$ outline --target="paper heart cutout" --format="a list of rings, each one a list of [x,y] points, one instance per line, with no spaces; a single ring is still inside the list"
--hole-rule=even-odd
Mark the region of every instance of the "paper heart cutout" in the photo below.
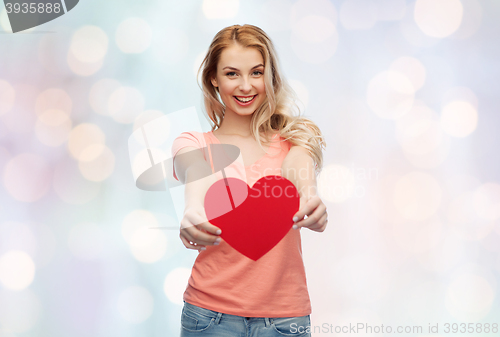
[[[267,253],[286,235],[293,225],[292,217],[299,210],[300,198],[296,187],[286,178],[276,175],[269,175],[261,178],[250,188],[244,181],[232,177],[219,180],[210,187],[205,195],[204,204],[206,216],[210,223],[222,230],[221,236],[229,245],[242,254],[255,261]]]

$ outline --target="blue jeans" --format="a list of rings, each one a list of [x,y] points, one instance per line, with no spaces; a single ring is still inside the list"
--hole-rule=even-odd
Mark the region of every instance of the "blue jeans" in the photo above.
[[[214,337],[281,337],[285,336],[304,337],[310,337],[310,315],[298,317],[273,318],[261,317],[245,317],[221,313],[200,307],[184,302],[181,319],[181,337],[207,336]]]

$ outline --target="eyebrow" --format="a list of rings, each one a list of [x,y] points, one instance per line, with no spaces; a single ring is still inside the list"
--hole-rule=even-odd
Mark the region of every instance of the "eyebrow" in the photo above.
[[[222,69],[222,70],[226,69],[226,68],[234,70],[239,71],[239,69],[232,67],[227,66]],[[260,65],[257,65],[250,69],[252,70],[261,66],[263,67],[264,65],[262,64],[258,64]]]

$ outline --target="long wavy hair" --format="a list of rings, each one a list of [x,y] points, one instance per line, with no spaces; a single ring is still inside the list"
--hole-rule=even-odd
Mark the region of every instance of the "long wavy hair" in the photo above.
[[[323,148],[327,147],[319,127],[309,119],[300,115],[301,111],[296,102],[297,95],[281,74],[278,57],[272,41],[264,31],[256,26],[246,24],[244,25],[234,25],[224,28],[216,34],[198,71],[197,78],[202,70],[202,89],[204,97],[204,104],[207,115],[212,122],[212,132],[220,127],[224,116],[225,106],[218,94],[218,87],[214,87],[211,82],[212,78],[216,77],[218,64],[222,51],[236,43],[244,47],[257,49],[262,55],[264,62],[264,77],[266,98],[253,114],[251,121],[251,133],[263,150],[262,143],[267,143],[269,139],[261,138],[260,134],[268,135],[272,131],[279,131],[281,136],[295,145],[306,148],[314,161],[316,174],[320,172],[323,166]]]

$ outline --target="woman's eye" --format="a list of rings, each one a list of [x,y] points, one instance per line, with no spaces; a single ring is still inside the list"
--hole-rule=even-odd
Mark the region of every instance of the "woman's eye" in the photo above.
[[[236,72],[230,72],[226,73],[226,76],[232,77],[236,75]],[[254,71],[253,74],[256,75],[263,75],[263,72],[259,71]]]

